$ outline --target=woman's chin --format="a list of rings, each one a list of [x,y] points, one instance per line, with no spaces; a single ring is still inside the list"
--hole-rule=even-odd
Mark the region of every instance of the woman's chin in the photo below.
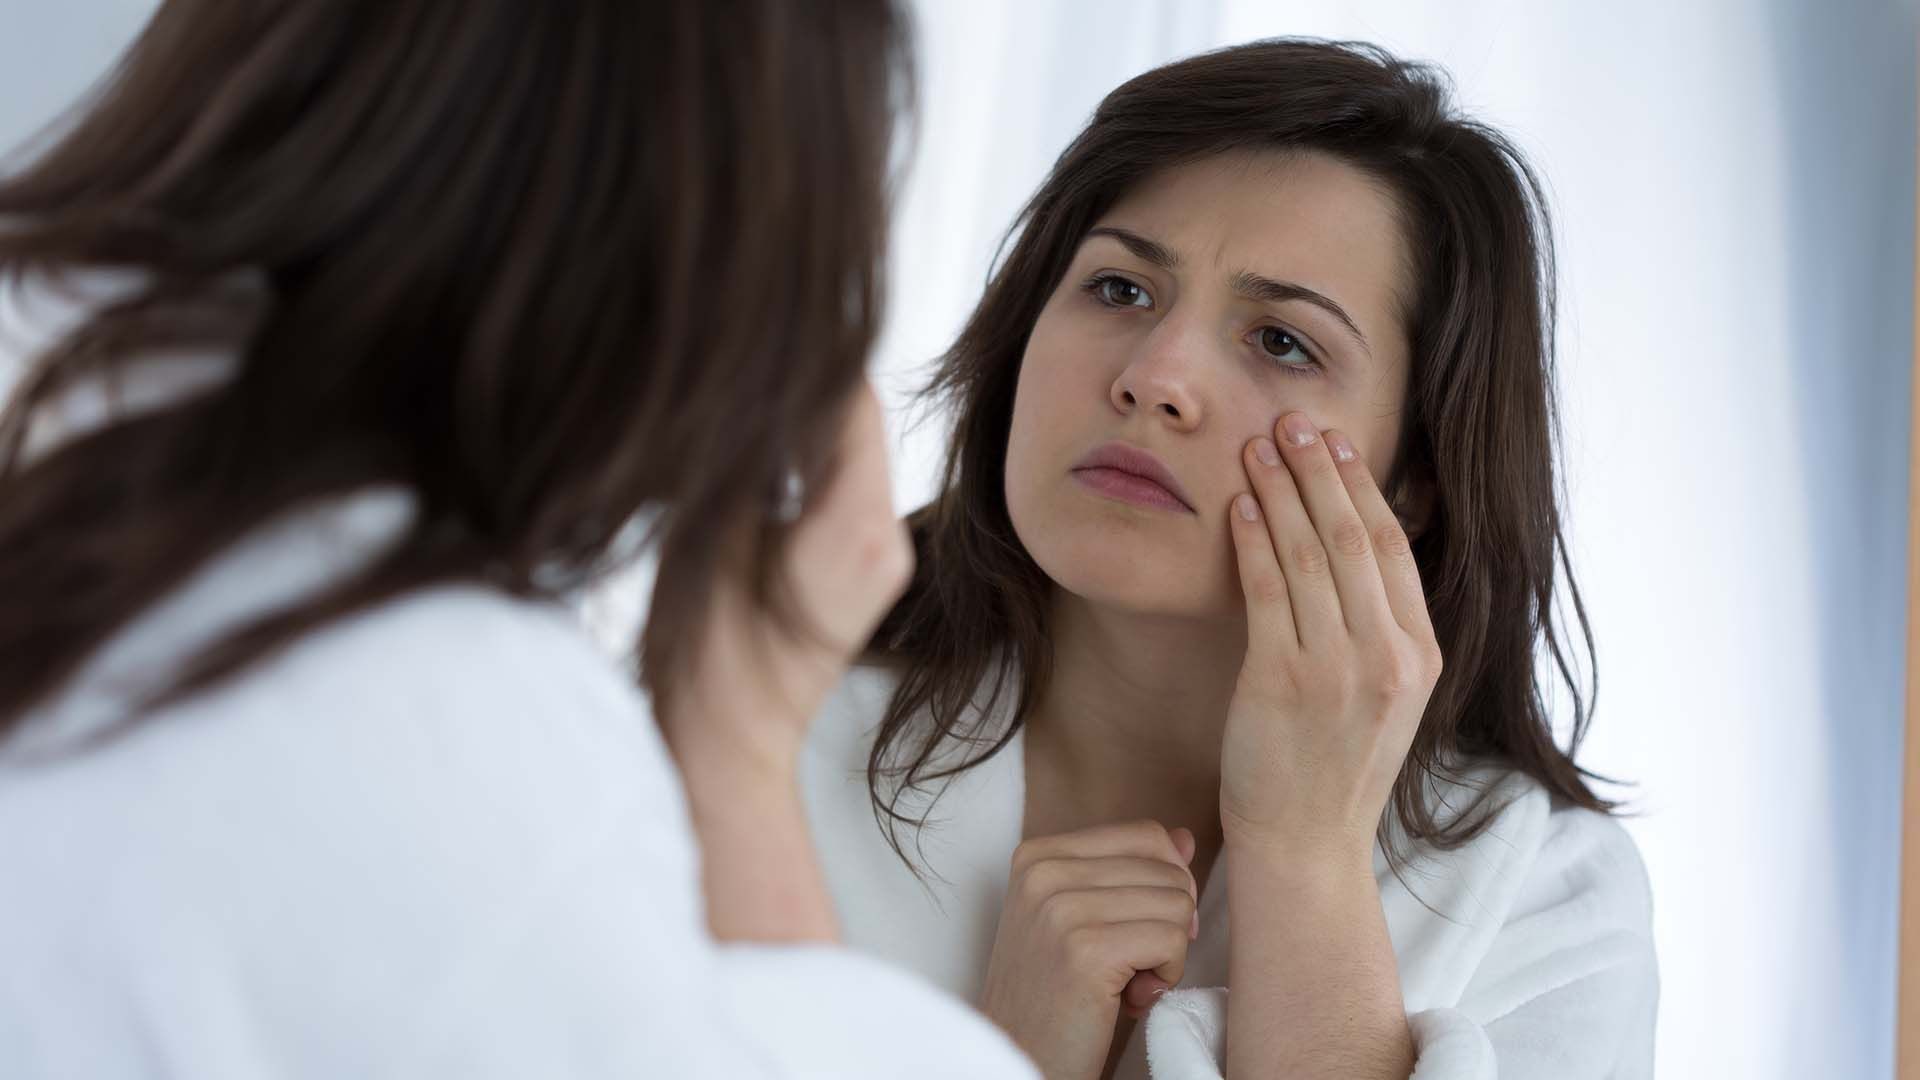
[[[1084,602],[1135,615],[1175,618],[1216,618],[1237,614],[1238,609],[1229,605],[1213,578],[1199,579],[1194,566],[1142,565],[1142,560],[1118,558],[1096,552],[1082,552],[1050,558],[1036,557],[1038,564],[1056,586]]]
[[[1238,617],[1242,610],[1225,540],[1216,545],[1197,535],[1195,519],[1157,513],[1144,515],[1133,508],[1101,500],[1072,498],[1042,500],[1038,514],[1021,513],[1020,505],[1009,505],[1016,535],[1047,577],[1063,590],[1089,602],[1140,615],[1189,618]]]

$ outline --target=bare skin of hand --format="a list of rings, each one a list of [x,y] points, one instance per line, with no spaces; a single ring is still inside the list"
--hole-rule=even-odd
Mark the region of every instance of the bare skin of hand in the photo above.
[[[839,939],[838,922],[812,847],[795,768],[805,734],[821,704],[909,579],[914,559],[905,526],[893,515],[880,404],[863,382],[847,407],[830,479],[809,495],[778,569],[791,591],[795,620],[782,621],[753,601],[742,557],[725,559],[689,670],[674,680],[675,690],[661,706],[661,727],[680,769],[703,856],[702,869],[710,930],[721,940],[830,941]]]
[[[1222,756],[1221,820],[1230,837],[1326,846],[1330,855],[1368,857],[1378,824],[1442,665],[1409,541],[1367,467],[1341,432],[1329,432],[1324,440],[1302,413],[1290,413],[1275,430],[1276,440],[1254,439],[1242,456],[1253,493],[1237,495],[1229,516],[1248,620],[1248,650],[1229,709]]]
[[[1108,1066],[1120,1014],[1142,1015],[1157,993],[1179,982],[1195,929],[1197,886],[1187,867],[1195,849],[1192,832],[1150,821],[1102,826],[1027,840],[1016,850],[980,1008],[1033,1057],[1048,1080],[1093,1080]]]
[[[1409,538],[1348,438],[1339,431],[1320,432],[1302,412],[1283,415],[1271,439],[1254,439],[1242,452],[1251,492],[1237,495],[1229,515],[1249,626],[1247,652],[1229,708],[1222,757],[1221,816],[1229,858],[1230,964],[1227,1076],[1318,1075],[1406,1077],[1414,1057],[1394,956],[1370,863],[1375,833],[1443,665]]]

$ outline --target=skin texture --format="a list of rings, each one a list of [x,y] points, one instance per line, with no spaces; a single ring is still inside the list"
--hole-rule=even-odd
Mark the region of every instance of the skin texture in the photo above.
[[[1370,865],[1374,829],[1439,668],[1405,537],[1422,526],[1430,493],[1415,486],[1403,504],[1389,508],[1374,485],[1395,461],[1410,360],[1403,320],[1410,286],[1395,202],[1367,175],[1323,154],[1243,153],[1173,167],[1144,180],[1095,225],[1038,318],[1022,362],[1005,471],[1009,513],[1022,542],[1054,583],[1055,676],[1028,726],[1026,838],[1061,862],[1102,859],[1088,839],[1115,821],[1191,829],[1195,880],[1230,850],[1231,974],[1228,1075],[1406,1076],[1412,1057],[1394,965]],[[1049,959],[1081,955],[1076,985],[1106,992],[1067,994],[1043,1030],[990,992],[982,1005],[1057,1078],[1108,1073],[1131,1026],[1127,1006],[1161,988],[1180,967],[1148,944],[1169,941],[1155,921],[1124,918],[1121,887],[1074,908],[1080,925],[1135,926],[1138,940],[1111,945],[1153,958],[1122,984],[1097,969],[1111,958],[1061,952],[1034,937],[1034,898],[1015,877],[998,945],[989,967],[1004,984],[1045,985]],[[1070,470],[1088,452],[1115,439],[1156,455],[1186,494],[1190,511],[1141,507],[1089,489]],[[1247,274],[1307,288],[1334,301],[1353,326],[1306,299],[1248,295]],[[1306,447],[1279,441],[1281,417],[1299,412],[1316,436]],[[1319,432],[1330,428],[1354,454],[1338,463]],[[1253,522],[1234,513],[1241,494],[1256,496]],[[1111,227],[1151,242],[1157,250],[1099,233]]]
[[[1177,984],[1183,972],[1187,946],[1196,930],[1197,884],[1185,866],[1195,849],[1191,831],[1143,821],[1096,827],[1022,842],[1014,857],[1006,899],[980,1004],[1033,1057],[1045,1076],[1083,1076],[1090,1065],[1103,1065],[1109,1060],[1114,1008],[1139,973],[1154,984],[1136,987],[1135,1011],[1150,1003],[1152,988]]]

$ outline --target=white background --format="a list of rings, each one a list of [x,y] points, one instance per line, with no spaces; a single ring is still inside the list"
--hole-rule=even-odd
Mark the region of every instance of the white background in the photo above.
[[[1892,1065],[1906,481],[1914,250],[1916,13],[1909,2],[1332,2],[919,0],[922,105],[916,153],[896,219],[892,311],[875,370],[896,404],[964,319],[1011,216],[1105,91],[1136,72],[1198,49],[1281,33],[1368,39],[1450,69],[1466,108],[1512,135],[1548,180],[1560,247],[1566,479],[1575,570],[1597,634],[1600,693],[1587,764],[1638,781],[1633,831],[1652,871],[1663,976],[1659,1070],[1666,1077],[1886,1078]],[[151,8],[151,0],[0,0],[0,144],[13,145],[91,82]],[[896,483],[903,508],[929,492],[941,433],[937,419],[911,431],[897,412]]]

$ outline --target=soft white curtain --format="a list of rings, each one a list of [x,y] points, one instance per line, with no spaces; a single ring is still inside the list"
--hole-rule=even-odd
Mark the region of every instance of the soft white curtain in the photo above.
[[[1912,5],[1728,0],[1578,4],[1132,0],[1052,3],[921,0],[922,135],[897,216],[891,321],[876,365],[896,401],[964,319],[1007,222],[1103,93],[1133,73],[1196,50],[1283,33],[1370,40],[1450,69],[1465,107],[1512,135],[1546,177],[1557,218],[1563,304],[1561,371],[1572,546],[1597,640],[1600,698],[1585,760],[1598,771],[1639,781],[1632,830],[1651,868],[1663,981],[1658,1072],[1669,1077],[1873,1077],[1890,1075],[1893,1049],[1906,470],[1914,226],[1915,14]],[[937,421],[911,428],[902,413],[896,477],[903,507],[931,491],[941,435]]]

